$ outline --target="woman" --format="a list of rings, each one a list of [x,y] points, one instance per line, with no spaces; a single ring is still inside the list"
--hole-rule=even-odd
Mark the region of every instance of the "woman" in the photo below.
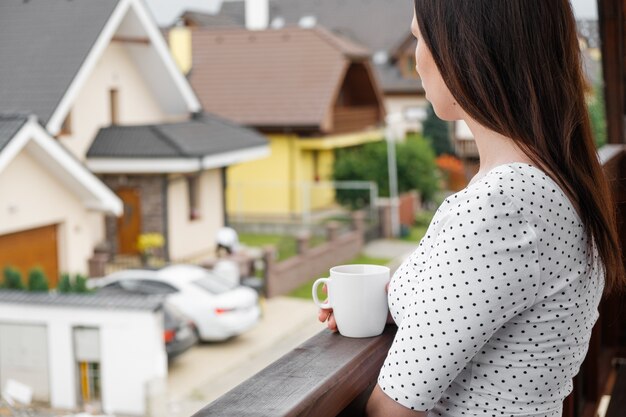
[[[465,121],[473,132],[480,157],[480,170],[465,189],[447,198],[437,211],[418,248],[393,276],[388,289],[390,312],[399,329],[367,406],[368,416],[444,416],[561,416],[562,401],[572,390],[572,381],[585,357],[601,294],[622,285],[624,277],[614,211],[608,185],[596,155],[584,97],[585,85],[573,13],[568,0],[416,0],[412,31],[417,39],[416,66],[427,95],[440,119]],[[320,311],[320,319],[336,330],[331,310]]]

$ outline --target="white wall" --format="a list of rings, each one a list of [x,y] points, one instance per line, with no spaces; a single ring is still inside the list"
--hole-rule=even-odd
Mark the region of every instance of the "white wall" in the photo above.
[[[385,109],[388,115],[395,114],[404,114],[406,109],[418,107],[425,109],[427,108],[428,104],[425,98],[413,96],[385,96],[384,101]],[[413,122],[403,121],[398,128],[398,131],[404,132],[403,138],[408,131],[416,131],[421,132],[422,128],[421,122]]]
[[[166,115],[143,78],[126,47],[122,43],[114,41],[108,46],[95,67],[71,108],[72,134],[67,136],[61,136],[60,140],[79,160],[84,160],[86,153],[99,129],[110,125],[110,89],[118,89],[118,124],[123,125],[158,123],[181,119]]]
[[[10,162],[0,176],[0,235],[59,223],[58,233],[59,271],[73,273],[87,273],[88,259],[92,256],[94,247],[100,236],[92,234],[92,228],[103,230],[105,217],[101,214],[87,211],[83,203],[50,173],[33,159],[25,149]]]
[[[201,216],[198,220],[189,221],[188,186],[183,176],[171,177],[168,189],[168,232],[170,256],[174,260],[182,260],[197,256],[210,254],[214,251],[216,234],[218,229],[224,225],[221,171],[216,169],[203,172],[200,179],[200,191],[199,201]]]
[[[97,327],[100,331],[102,405],[105,412],[110,414],[145,415],[146,385],[155,380],[165,380],[167,376],[167,361],[162,332],[162,314],[148,311],[133,310],[91,309],[44,305],[40,306],[34,305],[2,304],[0,311],[0,323],[42,324],[48,326],[51,403],[53,408],[68,409],[76,407],[78,388],[76,378],[76,365],[73,349],[73,328],[78,326]]]

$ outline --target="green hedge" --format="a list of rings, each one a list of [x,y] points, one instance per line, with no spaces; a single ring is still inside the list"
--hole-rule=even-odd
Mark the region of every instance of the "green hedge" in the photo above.
[[[439,175],[435,160],[435,154],[429,143],[422,136],[412,135],[407,138],[405,142],[396,144],[396,151],[398,182],[398,189],[400,193],[414,190],[420,192],[423,201],[431,201],[439,189]],[[381,141],[350,148],[341,149],[337,151],[334,165],[333,180],[338,181],[372,181],[377,184],[380,196],[389,196],[389,187],[387,145],[385,141]],[[369,204],[369,190],[356,190],[338,189],[336,193],[338,203],[353,209],[361,208]]]

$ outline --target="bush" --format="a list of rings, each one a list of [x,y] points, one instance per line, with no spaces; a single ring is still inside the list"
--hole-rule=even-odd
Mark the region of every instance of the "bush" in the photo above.
[[[432,104],[429,104],[427,111],[427,117],[423,124],[423,136],[429,141],[437,156],[444,154],[454,155],[455,153],[452,145],[450,131],[450,127],[449,123],[440,119],[439,118],[434,111]]]
[[[74,277],[73,289],[72,287],[73,292],[78,293],[86,293],[90,291],[87,287],[87,279],[84,275],[78,274]]]
[[[70,293],[72,290],[72,284],[70,279],[70,275],[64,272],[61,276],[57,289],[59,293]]]
[[[28,280],[28,290],[35,292],[47,292],[49,289],[48,280],[41,268],[34,268],[29,271]]]
[[[588,110],[596,146],[596,148],[600,148],[607,143],[607,134],[606,117],[604,105],[604,97],[602,85],[596,85],[594,88],[594,94],[588,99]]]
[[[25,288],[23,283],[22,278],[20,271],[14,268],[10,267],[5,267],[3,271],[4,283],[3,288],[9,289],[13,289],[22,290]]]
[[[398,189],[400,193],[412,190],[419,191],[424,201],[431,201],[438,189],[438,174],[433,150],[426,140],[419,136],[410,136],[404,143],[396,144],[396,149],[398,181]],[[332,178],[336,181],[372,181],[377,184],[380,196],[389,196],[389,184],[387,154],[387,143],[382,141],[351,148],[337,150]],[[369,204],[369,190],[354,190],[338,189],[336,193],[338,203],[354,209],[361,208]]]

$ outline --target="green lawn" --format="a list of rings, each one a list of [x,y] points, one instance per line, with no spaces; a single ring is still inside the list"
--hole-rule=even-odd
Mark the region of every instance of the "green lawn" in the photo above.
[[[410,232],[408,236],[401,238],[406,241],[418,242],[422,239],[426,232],[434,214],[434,211],[425,211],[416,216],[416,221],[415,226],[411,227]]]
[[[239,234],[239,238],[240,242],[247,246],[254,247],[263,247],[269,245],[275,246],[278,252],[278,261],[284,260],[296,255],[297,247],[297,242],[295,236],[283,235],[248,234]],[[324,242],[324,238],[315,236],[313,236],[310,241],[310,247],[314,247]]]
[[[312,288],[313,284],[318,277],[306,283],[289,294],[288,296],[310,300],[312,300]],[[362,255],[361,255],[345,263],[346,264],[369,264],[384,265],[388,264],[391,260],[387,259],[372,258]],[[325,297],[321,291],[321,285],[318,291],[318,295],[320,299],[324,299]]]

